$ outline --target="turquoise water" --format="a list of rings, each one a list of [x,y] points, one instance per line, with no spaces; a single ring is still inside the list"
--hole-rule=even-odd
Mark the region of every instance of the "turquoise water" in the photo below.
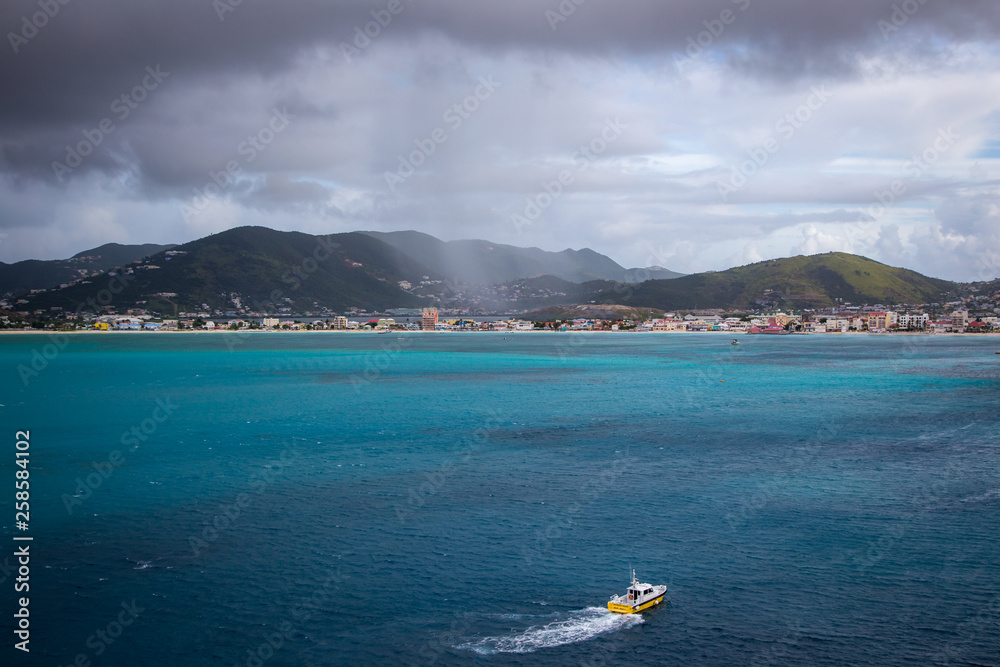
[[[1000,664],[1000,359],[996,337],[746,336],[739,347],[718,335],[553,334],[301,334],[86,334],[56,340],[34,335],[0,336],[5,478],[14,478],[14,431],[31,431],[31,654],[12,664],[66,665],[81,656],[100,665],[605,664],[723,665]],[[630,565],[644,581],[669,584],[669,604],[637,618],[611,615],[602,608],[610,595],[624,590]],[[13,555],[13,488],[5,483],[1,561]],[[21,380],[35,350],[50,357],[43,368]],[[9,639],[14,602],[8,602],[0,626]],[[12,576],[2,573],[5,600],[12,600]]]

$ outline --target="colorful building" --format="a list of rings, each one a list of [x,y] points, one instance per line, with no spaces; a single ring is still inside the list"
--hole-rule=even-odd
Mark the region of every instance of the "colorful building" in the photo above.
[[[436,330],[438,322],[438,310],[435,308],[424,308],[422,312],[422,330],[428,330],[432,331]]]
[[[895,314],[891,312],[875,312],[867,314],[867,324],[869,331],[885,330],[891,328],[895,323]]]

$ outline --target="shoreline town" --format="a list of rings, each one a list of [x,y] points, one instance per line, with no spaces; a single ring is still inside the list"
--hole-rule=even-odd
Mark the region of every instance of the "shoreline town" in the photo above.
[[[933,318],[927,310],[913,309],[900,312],[877,305],[873,307],[849,307],[826,310],[739,312],[716,310],[690,310],[667,312],[646,319],[579,317],[568,319],[539,320],[500,316],[492,318],[460,316],[442,317],[436,308],[424,308],[416,318],[409,312],[388,312],[369,316],[355,312],[355,320],[344,314],[326,318],[261,315],[257,317],[231,318],[208,312],[186,313],[177,318],[162,318],[149,313],[132,310],[123,315],[84,315],[60,322],[30,322],[6,315],[0,316],[0,332],[12,333],[79,332],[256,332],[311,331],[370,332],[440,331],[487,332],[595,331],[649,333],[714,333],[755,335],[891,333],[948,334],[1000,333],[996,310],[977,312],[962,306]]]

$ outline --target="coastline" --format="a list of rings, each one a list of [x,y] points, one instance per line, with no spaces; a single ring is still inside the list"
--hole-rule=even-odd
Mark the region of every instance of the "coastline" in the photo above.
[[[577,329],[561,331],[553,330],[512,331],[494,330],[454,330],[434,331],[412,330],[389,330],[392,334],[445,334],[464,333],[512,335],[573,333],[578,334],[613,334],[725,336],[781,337],[788,336],[831,336],[835,337],[858,336],[926,336],[930,337],[945,336],[979,337],[1000,336],[1000,331],[975,333],[950,332],[936,333],[910,331],[894,332],[832,332],[812,333],[794,332],[787,334],[752,334],[741,331],[618,331]],[[78,335],[82,334],[117,335],[161,335],[166,334],[225,335],[290,334],[321,334],[380,335],[378,331],[344,330],[325,329],[315,330],[294,329],[286,330],[259,330],[243,329],[239,330],[219,329],[214,330],[198,329],[170,330],[166,331],[120,330],[77,330],[69,331],[34,329],[0,330],[0,335]]]

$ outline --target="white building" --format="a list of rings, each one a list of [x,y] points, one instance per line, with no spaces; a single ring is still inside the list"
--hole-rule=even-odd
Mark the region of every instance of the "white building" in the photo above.
[[[907,313],[900,313],[897,322],[900,329],[926,329],[930,320],[929,315],[926,313],[921,314]]]

